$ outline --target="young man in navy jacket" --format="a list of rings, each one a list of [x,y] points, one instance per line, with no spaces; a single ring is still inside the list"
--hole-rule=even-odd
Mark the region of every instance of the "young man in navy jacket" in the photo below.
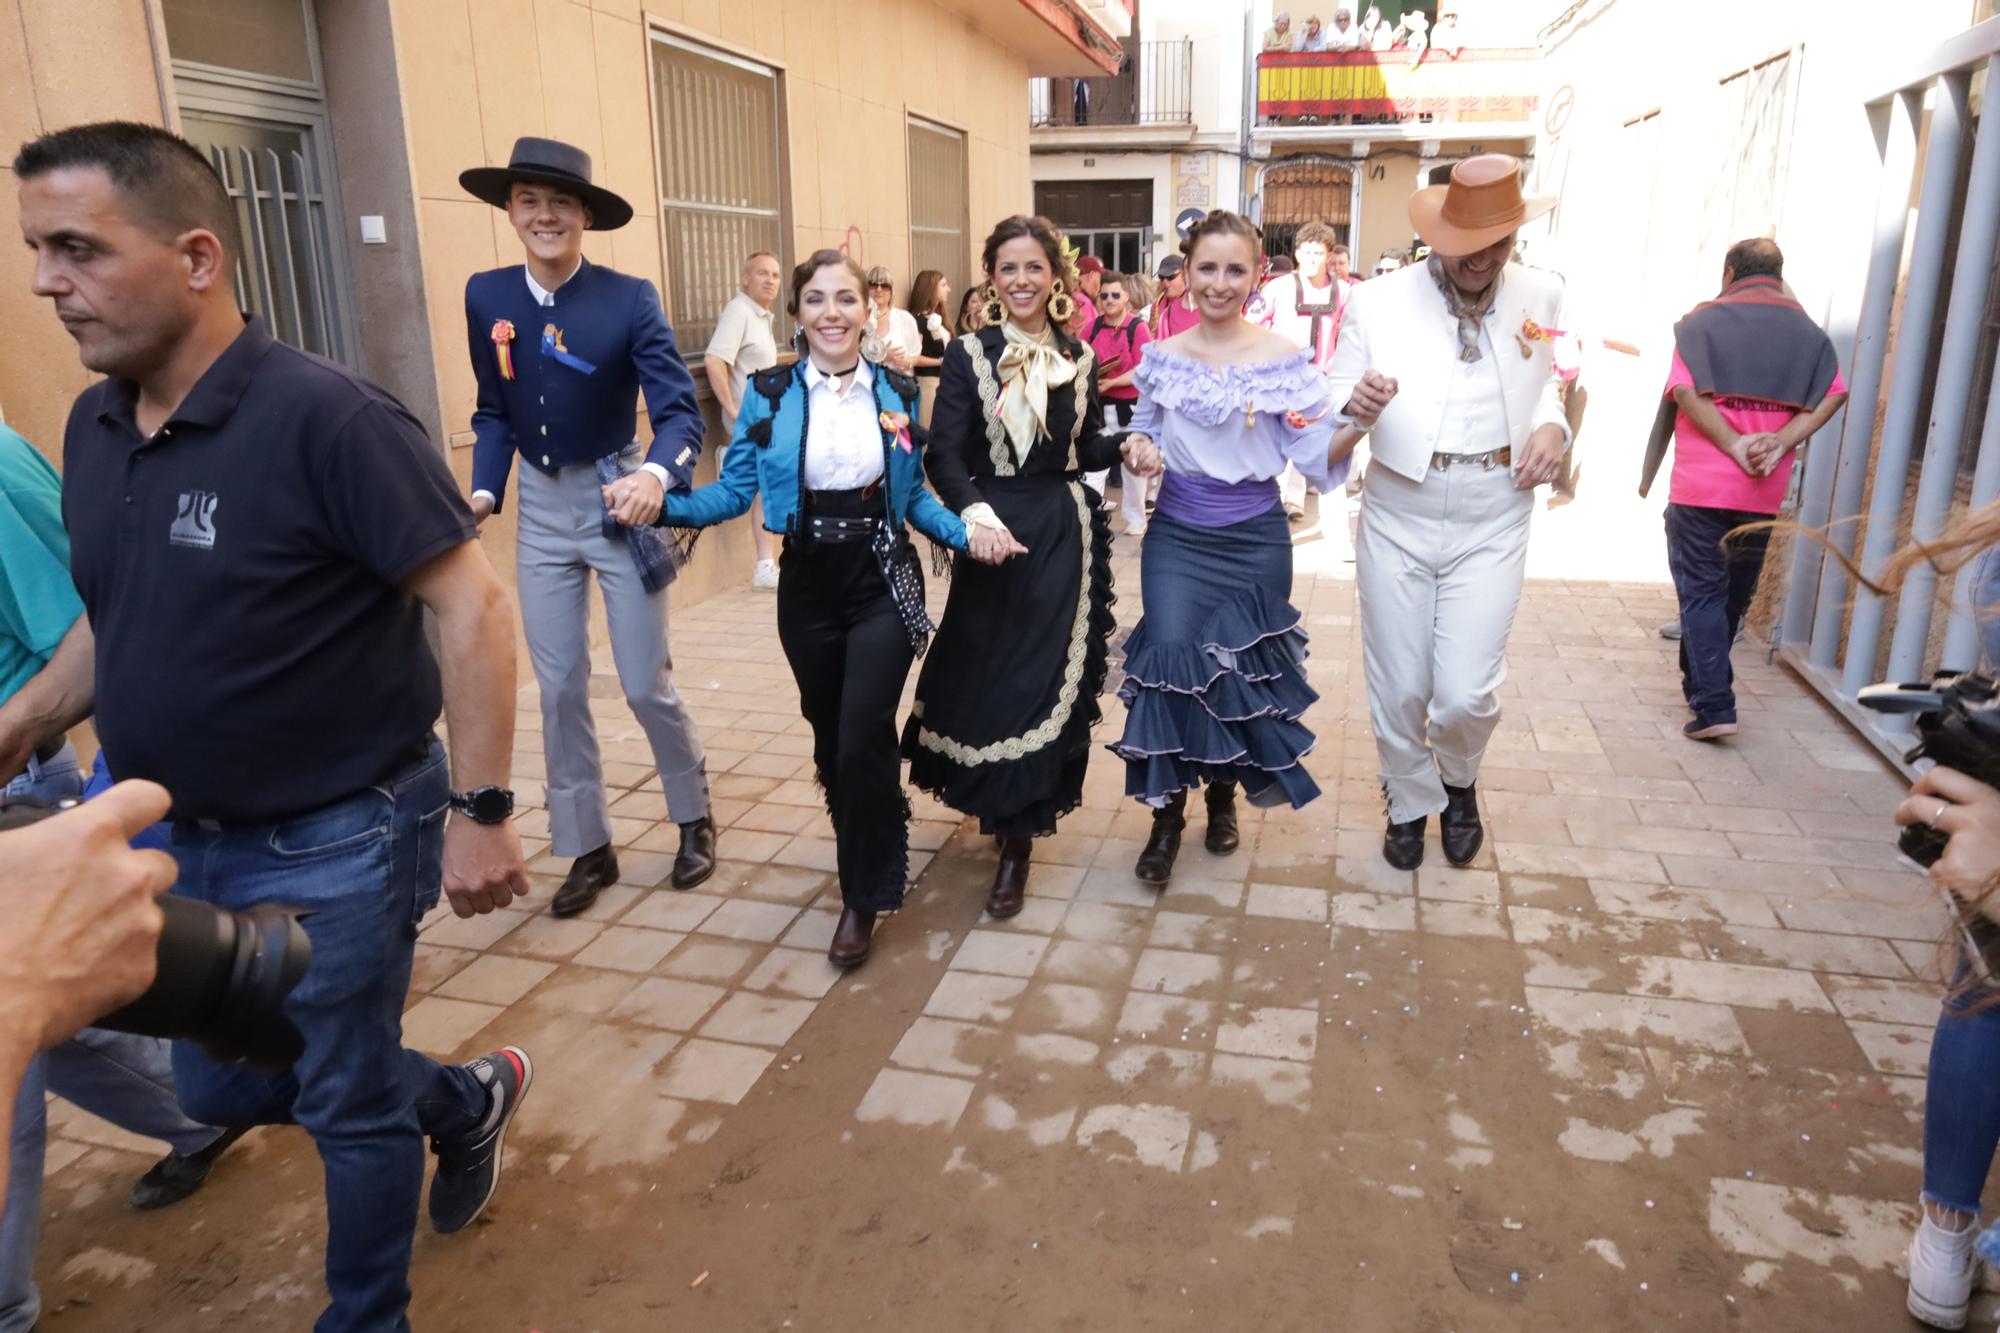
[[[589,706],[588,584],[593,571],[602,590],[620,684],[654,755],[671,818],[682,827],[671,883],[684,889],[703,882],[715,869],[715,843],[703,749],[673,682],[667,645],[669,564],[649,562],[604,508],[601,488],[609,481],[618,497],[615,517],[644,524],[656,519],[667,491],[688,488],[704,432],[694,390],[651,282],[590,264],[582,255],[583,231],[623,227],[634,211],[623,198],[592,183],[590,157],[552,139],[518,139],[507,167],[466,170],[459,181],[471,194],[505,211],[525,247],[525,263],[472,275],[466,289],[468,336],[477,385],[472,508],[481,520],[500,508],[516,452],[520,454],[517,581],[527,642],[540,687],[546,764],[546,799],[554,853],[576,859],[551,908],[558,917],[583,912],[618,875],[597,741]],[[649,447],[635,443],[635,400],[642,390],[654,434]]]

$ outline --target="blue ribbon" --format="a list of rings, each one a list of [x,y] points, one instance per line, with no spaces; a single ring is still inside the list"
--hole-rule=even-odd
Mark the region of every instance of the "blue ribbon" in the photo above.
[[[573,355],[558,345],[558,331],[552,326],[545,326],[542,334],[541,349],[543,354],[570,368],[586,375],[593,374],[596,368],[593,364]]]

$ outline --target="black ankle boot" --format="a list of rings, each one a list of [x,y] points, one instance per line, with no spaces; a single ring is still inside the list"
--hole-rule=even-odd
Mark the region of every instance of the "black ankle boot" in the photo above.
[[[1443,851],[1454,866],[1464,867],[1476,857],[1483,843],[1483,826],[1480,818],[1474,786],[1456,787],[1446,785],[1447,807],[1440,817]]]
[[[1423,860],[1425,850],[1424,837],[1428,817],[1420,816],[1413,820],[1401,823],[1391,820],[1388,824],[1383,847],[1384,858],[1394,868],[1405,871],[1414,870]]]
[[[1177,856],[1185,823],[1186,790],[1173,793],[1165,805],[1154,812],[1151,832],[1135,864],[1135,877],[1148,884],[1165,885],[1170,878],[1174,862]]]
[[[1239,847],[1239,833],[1236,806],[1236,784],[1232,782],[1219,782],[1210,785],[1206,792],[1207,817],[1204,842],[1207,850],[1214,855],[1229,855]]]
[[[1028,880],[1033,843],[1032,838],[1023,836],[998,838],[999,861],[986,904],[986,912],[995,919],[1007,919],[1019,914],[1024,905],[1025,886]]]

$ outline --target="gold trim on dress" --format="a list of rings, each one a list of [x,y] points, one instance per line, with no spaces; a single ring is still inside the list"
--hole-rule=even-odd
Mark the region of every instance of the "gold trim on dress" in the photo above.
[[[1010,477],[1016,475],[1012,454],[999,416],[999,386],[993,366],[985,354],[982,342],[977,333],[967,333],[959,340],[968,352],[975,375],[984,415],[991,460],[997,476]]]
[[[1075,419],[1070,436],[1067,463],[1068,470],[1075,471],[1080,468],[1077,452],[1077,441],[1083,429],[1088,410],[1088,394],[1094,379],[1094,350],[1085,345],[1078,363],[1078,370],[1075,382]]]
[[[1054,709],[1047,719],[1024,735],[972,748],[920,725],[917,733],[919,745],[966,768],[1002,761],[1019,760],[1048,746],[1061,734],[1079,698],[1086,664],[1090,625],[1093,548],[1089,503],[1082,482],[1073,479],[1067,483],[1075,503],[1080,526],[1081,558],[1081,582],[1062,683]],[[922,719],[921,703],[913,708],[913,718]]]

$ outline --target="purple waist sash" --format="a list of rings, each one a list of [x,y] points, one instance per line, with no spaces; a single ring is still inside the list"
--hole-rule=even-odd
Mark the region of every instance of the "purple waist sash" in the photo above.
[[[1178,521],[1201,527],[1225,527],[1261,515],[1279,502],[1279,490],[1276,478],[1252,480],[1236,483],[1223,482],[1200,474],[1186,474],[1169,471],[1163,478],[1155,511]]]

